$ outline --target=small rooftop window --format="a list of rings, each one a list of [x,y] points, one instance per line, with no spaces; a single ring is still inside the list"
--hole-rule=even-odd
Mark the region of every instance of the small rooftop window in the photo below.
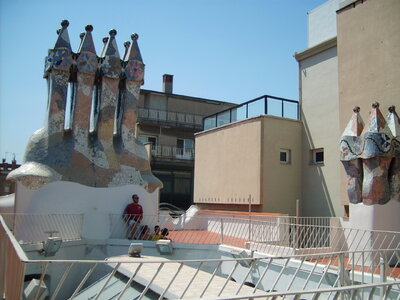
[[[315,164],[323,164],[324,162],[324,149],[322,148],[317,148],[319,149],[315,149],[311,150],[312,154],[312,163]]]
[[[290,150],[286,149],[280,149],[280,162],[284,164],[289,164],[291,159],[290,156]]]

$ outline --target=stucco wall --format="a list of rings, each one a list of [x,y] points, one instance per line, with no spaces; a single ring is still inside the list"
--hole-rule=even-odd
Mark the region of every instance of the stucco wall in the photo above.
[[[400,1],[396,0],[369,0],[362,3],[358,3],[355,7],[351,6],[338,12],[338,55],[340,99],[340,127],[344,129],[352,112],[352,108],[356,105],[360,106],[363,118],[366,122],[372,102],[379,101],[381,110],[386,116],[388,105],[399,104],[400,96]]]
[[[84,214],[83,237],[90,239],[108,239],[110,236],[110,215],[122,215],[124,209],[126,205],[132,202],[131,198],[132,194],[138,194],[140,198],[140,203],[143,208],[145,217],[142,223],[146,224],[154,219],[148,215],[158,215],[158,209],[159,189],[149,194],[143,187],[136,185],[127,185],[119,187],[103,188],[96,188],[84,186],[77,183],[60,181],[48,184],[36,190],[28,189],[18,182],[15,203],[15,213],[38,214]]]
[[[269,212],[295,215],[296,211],[296,200],[301,198],[301,186],[302,148],[301,133],[302,127],[300,121],[283,119],[269,116],[262,118],[262,174],[262,188],[263,210]],[[280,153],[281,149],[290,150],[290,158],[289,163],[280,163]]]
[[[247,210],[249,194],[252,198],[253,211],[260,211],[293,214],[295,213],[296,201],[301,196],[301,122],[270,116],[260,116],[196,134],[195,182],[194,191],[194,201],[197,205],[201,203],[216,204],[224,203],[226,207],[218,206],[219,209],[228,209],[234,206],[238,209]],[[290,150],[291,156],[291,162],[287,164],[280,163],[280,149]],[[242,208],[236,205],[243,204]]]
[[[369,112],[374,101],[379,101],[382,113],[386,116],[388,112],[387,108],[394,104],[399,112],[400,94],[400,0],[369,0],[362,3],[359,1],[355,2],[355,6],[351,5],[339,11],[337,15],[338,35],[338,53],[340,104],[340,131],[343,131],[352,113],[352,108],[357,105],[361,108],[360,113],[366,123],[368,123]],[[345,175],[342,169],[341,176],[341,194],[343,199],[348,199],[344,181]]]
[[[339,122],[338,68],[337,63],[337,50],[334,44],[320,52],[312,55],[303,57],[300,61],[301,103],[303,126],[303,142],[302,159],[303,163],[302,184],[303,188],[302,197],[302,215],[307,216],[343,216],[344,210],[340,198],[339,179],[341,165],[339,159],[339,151],[338,142],[340,137]],[[312,164],[311,149],[324,148],[324,164]]]
[[[196,155],[195,160],[194,203],[219,203],[244,204],[248,203],[248,198],[250,194],[253,198],[252,203],[260,203],[260,175],[261,153],[261,124],[260,119],[255,118],[200,133],[196,135],[195,150]]]
[[[339,4],[345,0],[330,0],[308,12],[308,47],[314,46],[328,39],[332,38],[336,36],[336,12],[339,8]]]

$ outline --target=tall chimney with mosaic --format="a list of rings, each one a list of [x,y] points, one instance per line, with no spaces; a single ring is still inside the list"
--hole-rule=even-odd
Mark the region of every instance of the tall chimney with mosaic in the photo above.
[[[400,230],[400,220],[397,216],[400,212],[400,120],[393,105],[388,108],[389,112],[386,119],[381,112],[379,103],[375,101],[372,105],[368,124],[363,128],[364,123],[360,115],[360,109],[357,107],[341,138],[340,145],[340,158],[346,171],[348,196],[350,203],[350,223],[352,227],[379,230]],[[373,240],[370,245],[377,244]]]
[[[389,113],[386,121],[379,108],[379,103],[375,102],[372,106],[368,125],[363,129],[363,121],[359,113],[359,108],[354,109],[354,114],[344,132],[341,139],[340,146],[341,159],[348,177],[348,182],[347,189],[350,202],[354,204],[361,203],[365,205],[374,205],[378,204],[383,205],[391,201],[399,201],[400,185],[400,171],[399,167],[400,153],[400,121],[393,105],[389,109]]]
[[[126,48],[121,60],[116,41],[117,30],[109,31],[109,36],[103,39],[104,44],[101,54],[97,57],[92,35],[93,26],[89,25],[85,26],[85,32],[81,34],[81,42],[76,54],[72,51],[68,33],[69,22],[65,20],[61,22],[62,28],[57,31],[58,37],[54,48],[50,50],[46,58],[44,75],[48,84],[48,100],[45,126],[34,133],[28,142],[23,165],[9,174],[8,178],[19,182],[30,189],[37,189],[49,183],[57,181],[69,181],[92,187],[115,187],[130,184],[140,185],[149,192],[162,187],[162,183],[152,174],[147,153],[144,146],[135,137],[135,127],[137,116],[136,108],[144,78],[144,65],[138,45],[138,34],[132,34],[131,41],[125,43]]]

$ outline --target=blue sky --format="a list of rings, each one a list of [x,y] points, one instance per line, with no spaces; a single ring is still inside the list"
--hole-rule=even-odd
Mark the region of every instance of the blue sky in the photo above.
[[[56,31],[62,19],[68,19],[70,24],[68,29],[73,50],[76,51],[80,40],[79,35],[87,24],[93,24],[93,33],[97,54],[102,48],[102,37],[107,36],[111,27],[117,30],[117,40],[120,52],[124,49],[123,44],[134,31],[139,34],[139,45],[146,68],[144,89],[161,91],[163,73],[174,74],[174,93],[230,102],[240,103],[266,94],[298,100],[298,66],[292,54],[307,48],[307,12],[320,5],[327,0],[197,0],[96,1],[0,0],[0,155],[10,161],[14,152],[18,162],[21,162],[27,141],[32,133],[43,126],[47,99],[46,81],[42,78],[44,58],[48,49],[53,47],[56,40]]]

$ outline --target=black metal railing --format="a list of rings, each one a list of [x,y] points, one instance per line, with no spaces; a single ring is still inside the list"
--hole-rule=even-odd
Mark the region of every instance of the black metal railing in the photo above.
[[[171,146],[155,145],[151,147],[151,154],[155,157],[169,158],[185,160],[193,160],[194,158],[194,148],[179,148]]]
[[[299,120],[299,103],[298,101],[266,95],[262,96],[214,114],[207,116],[203,118],[203,130],[207,130],[227,124],[260,115],[270,115]]]
[[[170,125],[181,126],[202,127],[202,122],[203,116],[187,113],[170,111],[154,109],[142,108],[138,108],[138,115],[139,119],[153,121],[159,123],[165,123]]]

